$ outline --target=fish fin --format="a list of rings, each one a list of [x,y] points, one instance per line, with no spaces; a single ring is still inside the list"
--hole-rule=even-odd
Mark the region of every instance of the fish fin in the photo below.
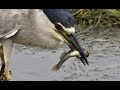
[[[59,64],[55,65],[56,66],[52,67],[52,71],[58,71],[60,68],[61,67],[57,65]]]

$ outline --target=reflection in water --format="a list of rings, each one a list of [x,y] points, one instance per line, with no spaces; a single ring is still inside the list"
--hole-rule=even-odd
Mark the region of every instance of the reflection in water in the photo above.
[[[90,64],[90,66],[86,69],[80,61],[74,58],[72,58],[63,64],[60,70],[56,72],[52,71],[51,68],[56,64],[59,62],[59,58],[60,56],[64,51],[69,49],[68,47],[64,45],[56,49],[52,50],[43,49],[36,47],[31,47],[15,44],[11,58],[10,69],[11,67],[13,78],[13,80],[17,81],[18,80],[24,81],[29,80],[38,81],[42,80],[49,81],[53,80],[52,81],[56,80],[59,81],[65,80],[64,81],[70,80],[75,81],[83,81],[110,80],[120,80],[120,35],[120,30],[116,31],[102,31],[98,30],[100,31],[92,31],[84,33],[82,31],[82,34],[78,35],[78,37],[82,46],[90,52],[90,57],[89,55],[88,60]]]

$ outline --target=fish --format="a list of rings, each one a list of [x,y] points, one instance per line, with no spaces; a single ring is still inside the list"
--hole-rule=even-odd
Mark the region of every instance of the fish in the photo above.
[[[78,51],[76,50],[71,50],[67,52],[63,52],[60,57],[60,61],[53,67],[52,66],[52,71],[58,71],[60,69],[64,62],[68,60],[69,58],[74,57],[81,59],[82,59],[82,58]],[[88,51],[83,50],[86,57],[90,56],[89,55]]]

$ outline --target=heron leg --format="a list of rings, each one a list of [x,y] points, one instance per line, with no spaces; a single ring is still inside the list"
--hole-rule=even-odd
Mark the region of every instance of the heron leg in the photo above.
[[[1,44],[0,45],[0,55],[2,64],[0,74],[0,81],[8,81],[12,80],[11,70],[10,72],[9,69],[9,61],[12,49],[12,44],[13,44],[11,40],[4,40],[6,41],[1,41],[0,43],[3,43]]]
[[[0,56],[2,64],[1,67],[0,76],[0,80],[3,80],[4,76],[3,78],[3,75],[5,69],[5,65],[4,58],[3,47],[1,43],[0,46]]]

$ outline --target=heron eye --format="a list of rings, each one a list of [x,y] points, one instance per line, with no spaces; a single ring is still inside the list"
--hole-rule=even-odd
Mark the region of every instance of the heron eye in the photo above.
[[[61,25],[57,24],[55,24],[55,28],[58,30],[59,30],[63,29]]]

